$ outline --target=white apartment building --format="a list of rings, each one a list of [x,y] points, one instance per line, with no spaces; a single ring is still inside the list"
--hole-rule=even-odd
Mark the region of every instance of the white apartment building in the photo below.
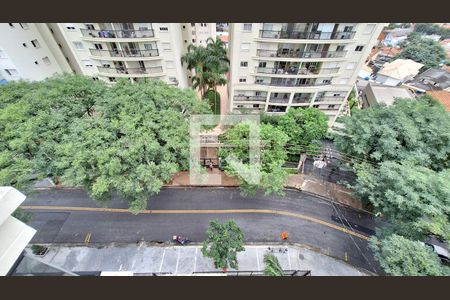
[[[68,62],[77,74],[83,74],[109,82],[114,82],[119,78],[129,78],[133,81],[138,81],[142,78],[157,78],[169,83],[184,88],[188,86],[187,73],[186,68],[181,65],[181,57],[185,50],[185,46],[189,41],[183,38],[187,30],[182,23],[47,23],[48,27],[59,47],[65,55]]]
[[[332,126],[342,109],[349,94],[355,83],[359,71],[372,48],[376,44],[378,36],[386,24],[381,23],[235,23],[230,25],[230,40],[229,53],[231,62],[229,80],[230,110],[235,111],[266,112],[272,114],[283,114],[291,108],[314,107],[321,109],[329,118],[329,125]]]
[[[7,81],[22,80],[42,80],[48,77],[65,72],[72,72],[61,51],[59,51],[58,47],[45,23],[0,23],[0,77]]]
[[[197,46],[202,46],[206,47],[207,43],[207,39],[210,38],[216,39],[216,23],[182,23],[182,27],[183,33],[184,44],[186,47],[190,44]]]

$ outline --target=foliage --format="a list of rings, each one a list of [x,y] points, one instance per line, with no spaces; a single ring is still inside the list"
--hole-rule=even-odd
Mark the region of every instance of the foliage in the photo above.
[[[406,59],[410,59],[416,62],[421,63],[425,66],[421,69],[435,68],[446,61],[446,53],[443,47],[439,43],[428,38],[424,38],[419,35],[421,34],[413,33],[408,36],[407,40],[401,43],[401,47],[403,48],[403,51],[395,57],[395,59],[400,58]]]
[[[393,230],[397,233],[411,238],[422,239],[431,234],[435,235],[450,241],[450,184],[450,169],[438,172],[407,162],[399,163],[391,161],[382,162],[380,167],[376,169],[365,164],[357,167],[357,179],[354,189],[357,195],[363,200],[372,204],[376,212],[381,212],[390,222]]]
[[[220,39],[216,39],[208,38],[206,47],[197,46],[190,44],[187,49],[188,50],[186,54],[182,56],[181,60],[182,64],[186,63],[187,69],[194,70],[193,83],[193,88],[199,89],[202,97],[203,98],[207,90],[211,89],[215,90],[217,85],[224,85],[226,82],[224,75],[229,70],[228,66],[229,62],[225,45]]]
[[[264,190],[266,194],[283,194],[283,188],[287,178],[287,173],[282,167],[287,157],[286,152],[284,148],[288,140],[288,136],[279,129],[269,124],[260,124],[260,126],[252,122],[248,121],[237,124],[220,136],[220,140],[229,147],[222,147],[219,152],[219,156],[224,160],[228,157],[232,156],[238,159],[242,164],[242,168],[238,174],[236,167],[231,167],[228,163],[225,167],[225,172],[231,176],[236,176],[240,184],[241,189],[244,194],[255,194],[258,189]],[[257,184],[251,182],[242,176],[240,172],[244,171],[251,175],[253,179],[257,175],[253,165],[250,164],[249,152],[250,140],[250,128],[255,131],[259,130],[261,143],[260,154],[260,182]]]
[[[243,246],[244,238],[242,231],[232,219],[225,223],[221,223],[217,220],[212,220],[207,230],[207,238],[204,242],[201,250],[204,256],[212,258],[216,268],[226,269],[230,267],[238,270],[237,252],[246,250]]]
[[[12,216],[16,218],[24,223],[28,224],[32,219],[32,214],[24,210],[19,207],[13,212]]]
[[[220,115],[221,104],[221,100],[220,95],[217,91],[213,90],[208,90],[205,96],[206,99],[208,99],[210,107],[214,114],[219,115]]]
[[[375,258],[379,261],[381,266],[387,274],[397,276],[433,276],[450,275],[449,268],[442,265],[437,255],[428,247],[421,242],[410,240],[399,235],[394,234],[384,239],[371,238],[370,245],[375,254]]]
[[[84,116],[92,116],[95,100],[103,95],[107,88],[105,84],[98,81],[94,81],[89,77],[65,75],[55,77],[39,82],[11,82],[6,85],[0,86],[0,185],[13,186],[20,190],[25,191],[32,185],[35,180],[51,177],[53,181],[58,182],[59,173],[55,166],[56,155],[55,150],[56,146],[62,142],[62,138],[68,133],[70,125],[73,121]]]
[[[57,148],[59,168],[64,171],[64,181],[77,186],[83,186],[93,199],[103,202],[109,200],[114,193],[129,201],[132,212],[137,212],[146,207],[148,197],[158,192],[164,183],[169,181],[175,172],[188,168],[189,146],[189,129],[188,118],[192,114],[209,112],[207,104],[197,100],[193,90],[183,90],[167,85],[161,81],[151,80],[139,83],[131,84],[126,80],[121,80],[107,91],[103,97],[99,99],[95,116],[86,116],[73,122],[70,134],[66,136],[62,144]]]
[[[427,23],[419,23],[414,26],[414,32],[423,33],[423,34],[432,35],[440,35],[441,39],[445,39],[450,38],[450,29],[447,29],[438,25],[439,24]]]
[[[373,163],[378,163],[389,160],[402,161],[406,160],[438,171],[450,167],[450,119],[442,106],[431,103],[428,98],[419,98],[416,102],[408,99],[398,99],[391,107],[378,106],[363,110],[354,111],[351,117],[343,117],[342,122],[346,125],[342,132],[346,135],[335,135],[335,144],[338,150],[345,153],[351,157],[367,160]]]
[[[265,265],[264,270],[264,274],[267,276],[283,276],[283,270],[280,265],[278,259],[272,254],[265,254],[263,260]]]
[[[32,253],[36,255],[40,255],[44,254],[47,249],[47,247],[40,245],[32,245],[31,247]]]

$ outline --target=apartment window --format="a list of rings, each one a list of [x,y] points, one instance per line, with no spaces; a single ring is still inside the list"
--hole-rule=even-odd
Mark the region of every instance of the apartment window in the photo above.
[[[253,108],[259,108],[259,104],[253,104]]]
[[[328,108],[331,109],[335,109],[336,105],[328,105]]]
[[[29,27],[28,23],[19,23],[22,28],[22,29],[26,30],[30,28]]]
[[[83,42],[79,42],[75,41],[76,42],[73,42],[74,47],[78,50],[80,50],[84,49],[84,47],[82,43]]]
[[[353,26],[345,26],[344,28],[344,32],[349,32],[353,31]]]
[[[14,23],[8,23],[11,28],[12,28],[16,27],[12,24]]]
[[[241,83],[245,83],[246,82],[246,78],[239,78],[239,82]]]
[[[258,67],[262,68],[266,68],[267,63],[265,62],[259,62]]]
[[[183,25],[182,28],[185,29],[186,27],[187,26]]]
[[[69,58],[67,57],[65,57],[66,61],[69,62],[70,62]]]
[[[313,105],[313,108],[319,108],[319,105]]]
[[[256,83],[263,83],[263,79],[259,78],[257,78],[256,81]]]
[[[145,50],[153,50],[154,48],[153,44],[147,44],[149,43],[145,44],[144,45]]]
[[[192,43],[195,43],[196,40],[194,39],[192,39]]]
[[[191,23],[191,26],[194,27],[195,27],[195,23]]]
[[[37,40],[36,38],[35,40],[33,40],[31,41],[32,45],[36,48],[40,48],[40,45],[38,41]]]
[[[104,49],[103,48],[102,45],[98,43],[94,43],[94,45],[95,49],[100,50]]]
[[[370,34],[374,31],[376,24],[367,24],[364,31],[364,34]]]
[[[59,48],[63,49],[62,48],[62,46],[59,42],[58,44]]]
[[[347,64],[346,68],[347,70],[354,69],[356,66],[356,62],[351,62]]]
[[[162,31],[166,31],[167,32],[168,31],[168,27],[160,27],[159,30]]]
[[[95,81],[100,79],[97,77],[92,77],[92,79]]]
[[[162,46],[163,50],[171,50],[171,44],[167,42],[163,42],[165,43],[162,43]]]
[[[26,48],[28,47],[26,43],[22,43],[23,47]]]
[[[70,23],[64,23],[64,27],[68,30],[75,30],[76,28],[74,24]]]
[[[116,82],[116,78],[114,77],[108,77],[108,80],[111,82]]]
[[[246,32],[251,32],[252,30],[252,25],[251,23],[249,24],[243,24],[243,31]]]
[[[345,45],[339,45],[336,47],[336,51],[344,51],[345,49]]]
[[[53,35],[54,33],[54,32],[52,28],[49,28],[50,31]]]
[[[364,47],[365,46],[358,45],[360,46],[356,46],[355,51],[362,51]]]
[[[43,62],[47,65],[50,65],[51,64],[50,60],[47,56],[42,58]]]
[[[324,84],[328,84],[331,83],[331,80],[327,79],[325,79],[322,81]]]
[[[184,43],[187,43],[187,40],[184,40]]]
[[[5,69],[5,71],[8,75],[13,76],[17,76],[18,74],[17,70],[15,69]]]
[[[86,28],[90,30],[95,30],[95,28],[93,24],[86,24]]]
[[[166,61],[166,67],[169,69],[171,69],[175,68],[174,61]]]
[[[241,61],[240,66],[243,67],[248,67],[248,62],[246,61]]]
[[[249,51],[250,47],[250,43],[241,43],[241,51]]]
[[[38,61],[34,61],[35,65],[39,65]]]
[[[83,63],[85,67],[93,67],[93,64],[91,60],[87,59],[83,60],[82,59],[82,63]]]

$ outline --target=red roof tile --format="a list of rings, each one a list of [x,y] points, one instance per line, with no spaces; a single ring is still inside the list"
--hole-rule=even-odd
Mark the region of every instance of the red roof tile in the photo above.
[[[446,91],[427,91],[427,95],[428,94],[438,101],[443,104],[447,112],[450,112],[450,93]]]

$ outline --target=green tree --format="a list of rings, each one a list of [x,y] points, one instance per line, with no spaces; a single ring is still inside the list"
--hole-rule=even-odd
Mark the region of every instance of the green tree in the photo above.
[[[263,260],[265,265],[264,270],[264,274],[267,276],[283,276],[283,270],[279,263],[278,259],[272,254],[265,254]]]
[[[437,68],[440,64],[445,63],[447,57],[444,49],[439,43],[428,38],[423,38],[418,34],[413,33],[408,36],[408,39],[401,44],[403,51],[394,58],[410,59],[424,65],[423,70],[430,68]]]
[[[0,87],[0,185],[9,185],[25,192],[36,180],[50,177],[57,183],[60,175],[55,165],[56,158],[55,147],[61,143],[63,138],[69,131],[70,126],[76,119],[92,115],[95,101],[104,94],[107,88],[105,84],[87,77],[79,76],[66,75],[54,77],[40,82],[12,82]]]
[[[229,268],[238,269],[237,253],[246,250],[243,246],[244,238],[242,231],[232,219],[225,223],[221,223],[217,220],[212,220],[207,230],[207,238],[204,242],[201,251],[204,256],[212,258],[216,268],[225,269]]]
[[[394,234],[383,239],[371,238],[370,245],[375,254],[375,258],[379,261],[382,268],[387,274],[395,276],[435,276],[450,275],[449,268],[442,265],[437,255],[428,247],[421,242],[410,240],[398,235]]]
[[[392,226],[389,230],[407,237],[418,239],[422,239],[432,234],[450,241],[450,184],[450,168],[439,172],[407,162],[399,163],[391,161],[382,162],[378,169],[367,165],[361,165],[357,167],[357,180],[353,191],[364,201],[374,205],[374,212],[381,212],[390,222]]]
[[[439,26],[438,24],[428,23],[419,23],[414,26],[414,32],[430,35],[436,34],[441,36],[441,39],[446,39],[450,37],[450,30]]]
[[[287,156],[285,146],[288,140],[288,136],[279,129],[269,124],[264,124],[258,125],[252,122],[248,121],[237,124],[228,130],[218,138],[227,146],[221,148],[218,155],[226,162],[228,157],[232,156],[239,160],[241,164],[238,171],[237,167],[226,163],[225,172],[231,176],[236,176],[240,184],[240,188],[244,194],[255,194],[258,189],[264,190],[266,194],[283,194],[283,187],[286,182],[288,174],[282,167],[286,160]],[[249,150],[250,146],[250,128],[255,131],[260,131],[260,168],[259,173],[250,162]],[[259,183],[254,183],[246,178],[256,178],[256,172],[258,172],[260,179]],[[246,172],[248,177],[240,175],[242,172]]]
[[[145,208],[148,198],[159,191],[164,183],[170,180],[176,171],[188,169],[189,147],[189,115],[194,114],[210,113],[208,104],[198,101],[194,91],[188,89],[184,90],[170,86],[159,80],[153,80],[132,84],[126,80],[120,80],[103,95],[97,102],[94,115],[74,120],[70,132],[57,149],[58,157],[57,166],[64,174],[63,179],[65,183],[84,187],[93,199],[104,202],[110,199],[113,194],[117,194],[128,201],[133,213]]]
[[[450,118],[441,105],[437,105],[428,98],[423,98],[416,101],[398,99],[391,107],[379,106],[363,110],[354,111],[351,117],[342,118],[345,127],[342,131],[345,135],[334,135],[335,143],[338,150],[345,153],[350,157],[366,160],[372,163],[378,163],[389,160],[402,161],[406,160],[438,171],[450,167]]]

